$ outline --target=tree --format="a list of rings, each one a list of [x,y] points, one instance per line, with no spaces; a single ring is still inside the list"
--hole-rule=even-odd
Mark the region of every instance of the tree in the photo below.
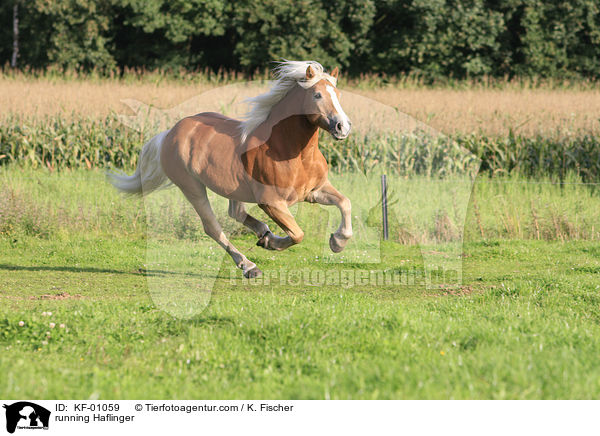
[[[315,0],[292,2],[273,0],[247,0],[234,3],[232,23],[235,29],[235,54],[242,68],[249,71],[259,68],[263,68],[271,61],[284,58],[295,59],[315,59],[330,67],[338,64],[343,67],[348,67],[354,57],[359,57],[365,53],[369,46],[366,36],[371,26],[376,7],[372,1],[347,0],[343,1],[332,0],[327,2]]]
[[[65,68],[111,70],[117,65],[112,55],[113,47],[111,42],[112,36],[111,20],[112,6],[109,0],[36,0],[35,7],[52,25],[51,35],[47,49],[48,62]]]
[[[19,50],[19,17],[18,13],[19,9],[19,4],[16,0],[13,7],[13,50],[11,58],[11,67],[16,69],[18,60]]]

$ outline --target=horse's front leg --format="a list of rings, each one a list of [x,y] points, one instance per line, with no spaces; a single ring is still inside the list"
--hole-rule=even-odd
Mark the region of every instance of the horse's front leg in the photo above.
[[[331,234],[329,242],[330,247],[333,252],[338,253],[342,251],[353,234],[352,230],[351,215],[351,203],[349,199],[342,194],[327,180],[320,188],[310,193],[306,200],[312,203],[316,203],[324,205],[333,205],[337,206],[341,213],[342,221],[336,232]]]
[[[258,240],[257,245],[267,249],[276,250],[283,250],[301,242],[305,234],[298,225],[289,210],[285,201],[272,204],[258,204],[264,210],[266,214],[274,220],[278,225],[289,236],[281,237],[275,235],[269,231]]]

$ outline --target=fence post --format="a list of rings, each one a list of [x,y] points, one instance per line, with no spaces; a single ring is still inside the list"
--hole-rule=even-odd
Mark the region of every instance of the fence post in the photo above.
[[[388,222],[387,199],[387,185],[386,174],[381,176],[382,200],[382,212],[383,234],[383,239],[387,241],[389,237],[388,230]]]

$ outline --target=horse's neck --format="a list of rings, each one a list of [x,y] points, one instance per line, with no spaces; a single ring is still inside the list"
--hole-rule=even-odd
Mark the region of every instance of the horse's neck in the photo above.
[[[292,115],[278,122],[272,129],[271,136],[267,142],[270,150],[280,156],[290,158],[303,154],[312,153],[318,145],[318,127],[310,124],[304,115]]]

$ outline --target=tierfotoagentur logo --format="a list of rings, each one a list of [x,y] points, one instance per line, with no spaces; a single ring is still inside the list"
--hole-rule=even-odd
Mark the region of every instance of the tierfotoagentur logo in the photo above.
[[[14,433],[16,429],[23,430],[48,429],[51,412],[45,408],[34,403],[25,401],[17,402],[10,405],[4,405],[6,417],[6,429],[10,434]]]
[[[147,142],[134,176],[116,174],[116,186],[126,192],[143,194],[147,227],[146,276],[150,294],[157,307],[179,318],[190,318],[202,312],[210,302],[211,293],[219,276],[228,286],[267,285],[275,283],[292,287],[422,286],[429,289],[462,285],[462,246],[467,209],[480,162],[477,157],[434,129],[395,108],[345,90],[339,99],[332,79],[324,80],[325,87],[310,98],[320,102],[331,100],[340,115],[337,125],[320,125],[322,131],[316,134],[328,165],[327,192],[312,191],[294,201],[297,193],[290,186],[267,182],[260,171],[248,169],[248,155],[259,152],[268,138],[287,136],[279,130],[291,119],[316,117],[315,109],[305,105],[281,110],[279,115],[262,114],[254,125],[240,133],[236,123],[248,127],[248,100],[254,103],[253,114],[284,85],[281,78],[276,83],[248,82],[223,86],[204,93],[170,109],[162,110],[134,100],[122,101],[135,113],[118,117],[124,125],[141,133]],[[209,181],[199,189],[189,177],[181,178],[181,171],[172,170],[177,186],[199,191],[182,193],[181,189],[160,189],[171,186],[169,179],[159,169],[162,143],[177,143],[169,134],[180,121],[191,123],[204,112],[212,124],[232,120],[215,131],[232,138],[233,146],[226,142],[227,154],[199,159],[202,164],[227,160],[231,172],[208,166]],[[421,260],[415,264],[405,253],[404,247],[419,247]],[[313,244],[310,252],[301,254],[292,246],[303,242]],[[248,248],[246,239],[236,238],[255,234],[258,241]],[[275,198],[272,203],[239,199],[243,198]],[[289,93],[306,94],[308,90],[289,87]],[[383,197],[382,176],[387,180],[387,195]],[[286,256],[298,256],[294,261],[284,260],[282,249]],[[215,144],[207,143],[202,150],[216,148]],[[385,227],[382,223],[382,206],[385,210]],[[258,256],[256,250],[269,249]]]

